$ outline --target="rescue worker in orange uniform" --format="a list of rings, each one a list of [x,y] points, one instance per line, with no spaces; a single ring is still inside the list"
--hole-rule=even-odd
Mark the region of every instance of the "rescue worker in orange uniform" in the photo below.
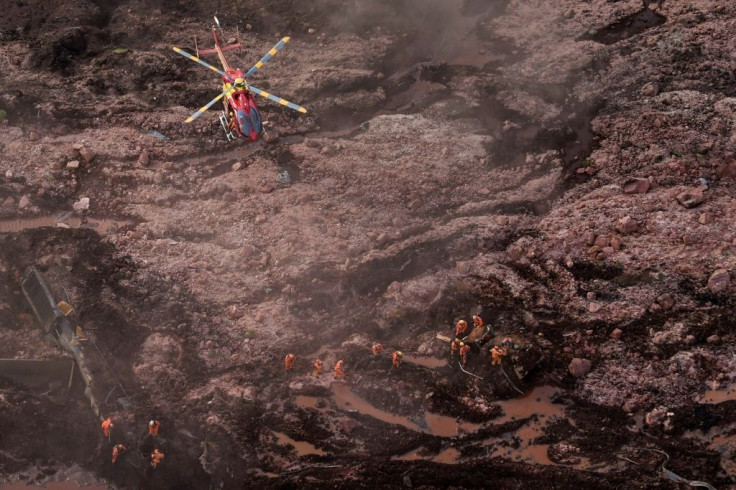
[[[337,362],[334,369],[334,379],[343,378],[344,380],[345,376],[344,365],[344,361],[341,359],[337,361]]]
[[[464,320],[459,320],[456,325],[455,337],[462,338],[467,330],[468,328],[467,322]]]
[[[380,354],[384,351],[384,347],[379,343],[374,343],[376,344],[372,345],[371,350],[374,356],[378,356]]]
[[[507,355],[508,351],[506,347],[501,347],[494,345],[490,352],[492,357],[491,365],[498,365],[502,364],[502,357]]]
[[[150,419],[148,428],[149,432],[149,435],[156,436],[158,436],[159,429],[161,424],[159,420],[155,418],[151,420]]]
[[[454,356],[458,353],[460,349],[461,343],[460,339],[456,338],[452,341],[451,346],[451,355],[454,359]]]
[[[160,452],[156,447],[153,452],[152,454],[151,452],[151,465],[154,469],[161,463],[164,458],[164,453]]]
[[[462,364],[465,365],[467,364],[467,357],[471,349],[470,345],[469,345],[462,342],[460,344],[460,355],[462,360]]]
[[[312,364],[313,370],[313,375],[316,377],[320,376],[323,369],[323,362],[319,359],[315,359]]]
[[[108,437],[110,436],[110,432],[114,425],[111,418],[107,417],[101,424],[101,427],[105,436]]]
[[[482,327],[484,324],[482,318],[476,315],[472,317],[474,324],[474,328]]]
[[[117,459],[119,455],[126,451],[126,447],[122,444],[117,444],[113,447],[112,452],[112,463],[115,464]]]
[[[400,351],[395,351],[392,356],[392,362],[393,366],[398,368],[401,366],[401,362],[403,355],[404,354]]]
[[[294,353],[290,353],[285,357],[284,362],[286,371],[289,371],[293,369],[293,364],[296,357]]]

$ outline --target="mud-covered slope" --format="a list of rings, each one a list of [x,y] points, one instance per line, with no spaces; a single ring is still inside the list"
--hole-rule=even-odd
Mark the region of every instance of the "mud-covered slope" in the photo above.
[[[484,487],[492,476],[504,488],[552,487],[571,488],[675,488],[661,468],[666,451],[668,469],[689,480],[702,480],[722,489],[733,483],[734,391],[734,188],[736,184],[735,7],[710,0],[547,2],[532,0],[356,2],[157,2],[80,0],[73,2],[15,2],[0,20],[0,108],[6,113],[0,127],[0,308],[5,314],[3,357],[48,358],[64,355],[32,326],[18,283],[26,267],[34,265],[77,311],[135,401],[129,411],[109,404],[119,441],[133,447],[121,466],[108,463],[112,443],[96,433],[98,422],[75,392],[63,407],[13,387],[2,400],[9,407],[31,403],[33,411],[3,410],[0,425],[20,431],[62,410],[84,434],[71,448],[66,429],[20,442],[15,431],[0,434],[3,478],[49,481],[78,464],[89,476],[122,488],[403,487]],[[233,43],[237,26],[244,50],[227,54],[233,64],[247,69],[284,35],[293,38],[250,82],[310,109],[304,116],[259,99],[267,133],[258,143],[225,142],[214,108],[190,125],[182,121],[220,92],[216,76],[170,50],[209,46],[210,17],[215,10]],[[508,336],[518,345],[500,368],[489,362],[490,343],[473,348],[465,373],[437,334],[449,336],[456,321],[476,314],[492,325],[496,343]],[[162,467],[147,470],[147,457],[155,442],[167,455]],[[152,415],[162,418],[161,440],[145,438],[145,426]],[[347,363],[347,384],[333,383],[331,368],[340,357]],[[389,356],[396,348],[408,355],[403,367],[392,368]],[[285,373],[282,360],[289,351],[298,355],[294,372]],[[387,348],[383,357],[373,358],[368,347],[378,340]],[[311,376],[313,358],[325,360],[325,374]]]

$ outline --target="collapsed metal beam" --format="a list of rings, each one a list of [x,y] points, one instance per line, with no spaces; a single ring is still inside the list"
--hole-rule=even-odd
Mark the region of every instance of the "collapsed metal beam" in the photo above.
[[[84,394],[89,399],[92,410],[100,420],[104,419],[99,401],[93,390],[93,386],[99,389],[103,386],[94,386],[90,361],[76,335],[76,331],[72,327],[60,309],[48,287],[45,283],[41,275],[35,267],[29,267],[21,283],[22,290],[44,332],[53,336],[59,346],[71,354],[75,360],[85,384]],[[94,346],[97,354],[114,381],[127,397],[125,390],[114,372],[103,356],[96,344],[90,340],[85,340]]]

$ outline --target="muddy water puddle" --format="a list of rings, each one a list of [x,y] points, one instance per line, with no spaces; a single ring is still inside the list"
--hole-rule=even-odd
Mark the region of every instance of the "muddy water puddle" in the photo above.
[[[446,464],[457,464],[459,460],[460,456],[459,450],[453,447],[449,447],[436,454],[429,454],[425,448],[419,448],[403,455],[393,457],[392,460],[408,461],[429,460],[435,462]]]
[[[303,395],[298,395],[295,400],[295,404],[299,407],[303,409],[320,409],[320,405],[323,400],[322,398]]]
[[[700,400],[701,403],[706,404],[717,404],[729,401],[733,401],[736,400],[736,386],[731,386],[726,388],[720,389],[715,389],[707,390]]]
[[[59,215],[0,220],[0,233],[15,233],[30,229],[45,227],[76,228],[88,228],[93,229],[102,234],[116,231],[126,226],[134,225],[133,221],[91,218],[82,218],[77,216],[73,216],[68,213],[64,213]]]
[[[721,456],[720,463],[722,471],[729,477],[736,478],[736,426],[732,425],[728,427],[711,427],[707,433],[703,433],[701,430],[685,431],[684,436],[692,438],[703,442],[708,445],[706,449],[719,453]]]
[[[413,431],[424,432],[417,424],[411,421],[408,417],[392,414],[377,408],[361,398],[355,395],[347,384],[343,383],[333,383],[331,387],[333,395],[333,399],[339,408],[352,412],[356,412],[367,415],[389,424],[400,425]]]
[[[403,416],[394,414],[376,407],[354,394],[348,384],[341,383],[332,383],[333,400],[339,408],[351,412],[357,412],[374,418],[389,424],[400,425],[412,431],[427,433],[441,437],[455,437],[461,432],[473,432],[481,425],[463,421],[459,421],[454,418],[431,413],[426,413],[423,420],[418,420]]]
[[[459,455],[459,451],[454,448],[447,448],[434,457],[433,461],[446,464],[454,464],[458,462]]]
[[[503,411],[502,415],[491,422],[496,425],[532,417],[530,421],[517,429],[509,432],[500,437],[492,437],[482,442],[489,456],[540,465],[555,465],[547,453],[549,445],[534,442],[543,435],[546,428],[551,421],[565,416],[565,405],[553,402],[558,389],[553,387],[544,386],[533,389],[523,397],[499,402]],[[455,430],[471,433],[477,430],[481,425],[462,421],[458,422],[449,417],[427,414],[427,424],[433,434],[447,436],[456,435]],[[393,459],[402,460],[428,460],[450,464],[457,463],[459,459],[459,452],[454,448],[450,448],[438,454],[427,454],[427,449],[421,447]],[[591,466],[586,459],[582,458],[579,464],[572,466],[578,469],[586,469]]]
[[[563,417],[565,407],[563,404],[553,403],[552,399],[559,389],[549,386],[541,386],[533,389],[526,394],[518,398],[502,401],[498,403],[502,408],[504,415],[494,420],[495,424],[502,424],[510,421],[522,419],[536,415],[540,419],[546,419],[546,421],[553,417]]]
[[[559,389],[548,386],[542,386],[534,389],[520,398],[499,402],[504,414],[493,422],[499,424],[531,417],[535,417],[531,421],[502,438],[491,438],[485,441],[488,448],[493,448],[491,456],[519,460],[540,465],[553,465],[547,454],[548,444],[536,444],[535,440],[542,436],[549,422],[556,418],[564,417],[565,405],[552,402]],[[513,441],[515,448],[507,445]]]
[[[405,355],[403,359],[406,362],[418,365],[429,368],[438,368],[446,366],[448,363],[447,359],[445,359],[430,357],[415,356]]]
[[[492,437],[482,442],[488,456],[539,465],[557,465],[548,456],[549,445],[535,442],[545,434],[545,430],[553,420],[565,417],[565,404],[553,402],[560,390],[550,386],[543,386],[534,389],[522,397],[498,402],[504,414],[491,421],[495,426],[518,420],[530,418],[528,422],[515,430],[507,432],[500,437]],[[432,413],[426,413],[423,421],[404,416],[396,415],[376,407],[354,394],[349,385],[342,383],[333,383],[332,388],[334,401],[340,409],[356,412],[373,417],[386,423],[400,425],[411,430],[448,438],[477,431],[482,425]],[[437,453],[430,453],[425,447],[419,447],[392,459],[408,461],[425,460],[448,464],[454,464],[460,461],[459,449],[452,447]],[[585,470],[592,469],[589,460],[581,457],[579,462],[569,466],[576,469]],[[304,404],[314,402],[305,400]]]
[[[317,448],[311,443],[304,441],[297,441],[291,438],[287,435],[281,432],[273,431],[273,433],[276,437],[279,444],[282,445],[292,445],[299,456],[316,455],[323,455],[328,454],[323,450]]]
[[[454,437],[463,433],[471,433],[478,429],[481,425],[462,420],[460,420],[450,417],[427,412],[425,415],[425,421],[431,434],[443,437]]]

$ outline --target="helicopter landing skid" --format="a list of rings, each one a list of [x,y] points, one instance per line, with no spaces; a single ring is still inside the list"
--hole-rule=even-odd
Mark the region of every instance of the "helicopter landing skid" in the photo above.
[[[235,140],[235,135],[229,127],[228,121],[224,111],[219,114],[219,118],[226,137],[229,142]]]

